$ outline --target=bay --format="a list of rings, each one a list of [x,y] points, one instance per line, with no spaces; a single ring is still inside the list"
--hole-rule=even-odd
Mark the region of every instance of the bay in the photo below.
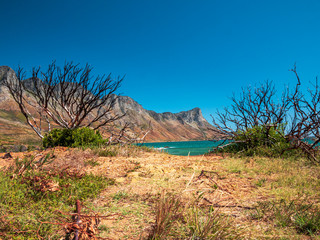
[[[209,152],[211,150],[217,146],[222,142],[220,141],[181,141],[177,142],[159,142],[145,143],[141,145],[146,147],[153,148],[159,151],[166,152],[173,155],[188,156],[202,155]]]

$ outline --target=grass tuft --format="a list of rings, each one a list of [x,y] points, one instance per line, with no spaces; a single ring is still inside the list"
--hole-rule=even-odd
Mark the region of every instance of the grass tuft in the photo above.
[[[271,221],[275,222],[276,226],[281,228],[290,227],[295,229],[297,233],[302,233],[308,235],[320,234],[320,212],[318,208],[306,203],[300,203],[297,201],[287,201],[282,199],[279,201],[271,201],[259,202],[255,209],[255,211],[252,215],[252,218],[255,219],[267,221]]]
[[[236,239],[239,235],[233,230],[229,221],[217,210],[212,207],[200,207],[198,203],[201,198],[201,196],[190,204],[185,204],[178,195],[171,194],[167,194],[163,192],[160,197],[156,206],[156,220],[147,240],[174,239],[186,239],[195,240],[202,239],[206,240],[229,239]]]
[[[162,193],[159,200],[156,205],[156,220],[151,232],[147,240],[151,240],[166,239],[170,233],[171,230],[175,224],[175,223],[181,216],[181,210],[182,204],[180,200],[177,196],[173,195],[169,195],[164,192],[162,192]]]

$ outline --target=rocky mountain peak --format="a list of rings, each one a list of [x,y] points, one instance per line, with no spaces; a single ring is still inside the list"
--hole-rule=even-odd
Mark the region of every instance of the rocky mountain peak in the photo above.
[[[189,124],[195,124],[200,126],[204,126],[204,123],[208,123],[207,122],[203,116],[200,108],[196,107],[188,111],[183,111],[176,114],[176,116],[181,118],[184,119],[185,122]]]
[[[15,73],[10,67],[6,66],[0,66],[0,103],[6,102],[7,100],[11,99],[11,96],[8,89],[4,86],[4,82],[6,79],[13,80],[16,78],[16,74]]]
[[[6,66],[0,66],[0,85],[4,85],[3,84],[4,79],[8,78],[9,76],[9,78],[15,76],[15,73],[10,67]]]
[[[126,113],[129,110],[137,112],[138,114],[142,114],[146,111],[141,105],[131,98],[127,96],[118,96],[118,98],[116,102],[114,107],[115,111],[119,112],[122,114]],[[116,95],[112,95],[115,97],[116,97]]]

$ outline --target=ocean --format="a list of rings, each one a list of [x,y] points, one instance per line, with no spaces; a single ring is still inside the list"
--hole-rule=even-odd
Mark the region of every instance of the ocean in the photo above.
[[[218,141],[220,142],[214,141],[182,141],[178,142],[161,142],[145,143],[142,145],[151,148],[153,148],[160,151],[166,152],[173,155],[187,156],[202,155],[208,152],[222,142]]]

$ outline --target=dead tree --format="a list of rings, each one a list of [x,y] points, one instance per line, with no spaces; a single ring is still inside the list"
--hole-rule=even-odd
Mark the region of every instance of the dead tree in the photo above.
[[[122,144],[120,145],[129,144],[137,144],[141,145],[144,143],[145,139],[152,129],[150,121],[146,129],[139,129],[135,128],[133,124],[131,123],[126,122],[125,124],[121,126],[114,124],[112,124],[106,129],[105,130],[109,136],[107,145]]]
[[[291,124],[288,132],[287,133],[286,137],[291,144],[293,149],[300,149],[307,154],[308,157],[313,161],[320,164],[320,160],[318,158],[320,138],[320,88],[318,83],[318,79],[316,77],[315,83],[311,84],[311,88],[308,89],[307,94],[303,94],[300,89],[301,84],[300,79],[296,70],[296,65],[294,68],[290,70],[294,73],[296,77],[298,82],[295,89],[294,93],[290,99],[293,111],[292,121],[289,123]]]
[[[234,95],[231,99],[232,100],[232,104],[230,108],[225,108],[223,112],[219,111],[216,114],[217,118],[213,118],[213,123],[216,133],[221,136],[221,139],[236,140],[240,134],[247,139],[241,141],[250,141],[250,135],[246,135],[249,129],[259,126],[264,126],[266,137],[268,140],[268,131],[272,128],[276,128],[287,121],[287,113],[290,108],[290,100],[288,91],[284,91],[279,101],[277,101],[275,87],[273,83],[268,81],[259,87],[255,88],[247,87],[249,88],[243,88],[239,98]]]
[[[81,67],[77,64],[71,62],[65,64],[61,69],[53,62],[46,71],[42,72],[40,68],[32,68],[32,77],[28,79],[25,78],[25,73],[22,68],[19,68],[15,78],[5,77],[4,82],[5,85],[18,105],[20,110],[25,117],[27,122],[40,138],[43,138],[44,132],[50,131],[52,123],[63,128],[73,129],[84,126],[97,129],[123,117],[112,111],[118,96],[114,94],[119,88],[123,78],[113,79],[110,74],[96,77],[92,76],[92,67],[87,64],[85,67]]]
[[[268,81],[259,87],[253,89],[249,87],[242,90],[240,97],[236,99],[235,95],[231,98],[232,103],[230,108],[225,108],[224,111],[217,112],[215,119],[213,116],[213,124],[218,135],[222,136],[219,140],[231,140],[231,144],[241,142],[250,146],[252,134],[249,130],[260,126],[264,131],[264,139],[267,145],[271,147],[276,143],[269,133],[271,128],[276,131],[290,146],[285,150],[299,149],[303,152],[313,161],[319,163],[318,154],[318,146],[320,142],[320,89],[318,84],[318,80],[312,85],[307,94],[303,94],[301,90],[301,82],[295,66],[291,70],[295,75],[297,82],[293,90],[285,88],[281,96],[277,96],[273,82]]]

